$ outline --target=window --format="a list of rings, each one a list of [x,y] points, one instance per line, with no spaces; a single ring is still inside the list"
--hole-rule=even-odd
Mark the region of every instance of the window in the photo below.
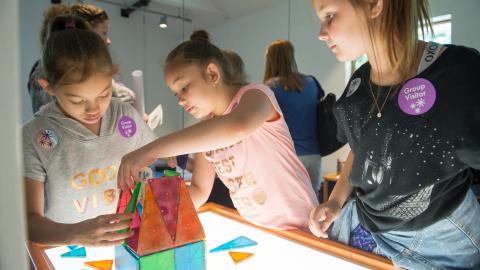
[[[432,41],[443,44],[451,44],[451,28],[452,24],[451,19],[451,14],[447,14],[445,15],[439,16],[432,18],[432,25],[434,33],[427,32],[422,38],[421,28],[417,31],[420,39],[424,41]]]

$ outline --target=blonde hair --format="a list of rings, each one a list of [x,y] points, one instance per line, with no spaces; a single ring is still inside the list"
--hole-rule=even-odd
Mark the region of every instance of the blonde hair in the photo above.
[[[412,74],[416,60],[415,56],[419,53],[417,45],[419,39],[418,30],[419,26],[424,36],[427,29],[433,33],[429,12],[428,0],[383,0],[383,9],[379,16],[374,20],[378,20],[379,30],[379,36],[375,35],[373,24],[373,20],[368,20],[367,21],[370,38],[373,45],[374,54],[374,58],[368,61],[377,61],[378,57],[378,49],[375,45],[375,41],[379,41],[382,47],[386,49],[388,63],[393,67],[398,68],[402,82],[408,79]],[[361,11],[368,19],[369,11],[369,1],[365,0],[348,0],[356,10]]]
[[[244,63],[241,57],[236,52],[229,50],[222,50],[223,53],[227,59],[231,66],[232,70],[232,74],[233,74],[237,77],[240,82],[241,85],[245,85],[248,84],[247,77],[244,70]]]
[[[303,86],[301,81],[301,77],[297,70],[297,65],[294,56],[294,47],[288,40],[284,40],[280,39],[273,42],[267,47],[266,54],[266,62],[264,76],[264,83],[272,79],[277,77],[283,86],[285,91],[292,89],[299,92],[303,91]]]

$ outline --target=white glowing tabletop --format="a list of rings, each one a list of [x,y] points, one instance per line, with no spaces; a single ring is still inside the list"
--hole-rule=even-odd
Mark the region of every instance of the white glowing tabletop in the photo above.
[[[381,269],[394,269],[386,259],[327,240],[320,240],[308,234],[300,232],[290,232],[262,229],[247,223],[233,211],[214,204],[208,204],[198,213],[206,235],[207,270],[248,269],[248,270],[257,269],[366,269],[370,268]],[[59,256],[69,250],[67,246],[44,249],[34,244],[30,244],[29,250],[33,260],[39,270],[48,269],[62,269],[77,270],[90,269],[82,263],[86,261],[114,259],[114,248],[86,248],[87,258],[63,258]],[[252,257],[238,264],[234,263],[227,252],[210,253],[209,250],[240,236],[245,236],[257,242],[259,245],[243,248],[239,248],[232,251],[255,253]]]

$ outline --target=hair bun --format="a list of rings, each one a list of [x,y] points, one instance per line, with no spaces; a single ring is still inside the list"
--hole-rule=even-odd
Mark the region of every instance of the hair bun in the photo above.
[[[200,41],[209,42],[210,44],[210,40],[209,33],[207,31],[203,30],[197,30],[193,32],[190,37],[190,40],[195,41]]]
[[[49,33],[66,30],[69,29],[73,29],[90,30],[90,26],[88,24],[85,20],[81,18],[76,16],[61,15],[56,17],[55,17],[51,23],[49,29]]]

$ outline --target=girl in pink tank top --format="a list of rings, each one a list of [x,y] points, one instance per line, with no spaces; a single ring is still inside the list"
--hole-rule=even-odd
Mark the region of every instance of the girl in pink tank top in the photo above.
[[[165,82],[177,97],[179,105],[196,118],[204,121],[163,137],[125,156],[119,169],[118,182],[119,187],[125,190],[134,185],[134,181],[138,181],[138,170],[158,158],[174,156],[189,153],[196,153],[191,184],[189,188],[190,195],[196,207],[201,206],[209,197],[216,173],[228,188],[233,202],[240,214],[247,220],[255,224],[268,228],[308,230],[309,213],[318,203],[307,172],[295,153],[294,146],[282,113],[272,91],[264,84],[246,84],[243,72],[232,72],[232,66],[219,48],[209,42],[207,33],[201,30],[193,33],[191,39],[178,45],[167,57],[165,69]]]

